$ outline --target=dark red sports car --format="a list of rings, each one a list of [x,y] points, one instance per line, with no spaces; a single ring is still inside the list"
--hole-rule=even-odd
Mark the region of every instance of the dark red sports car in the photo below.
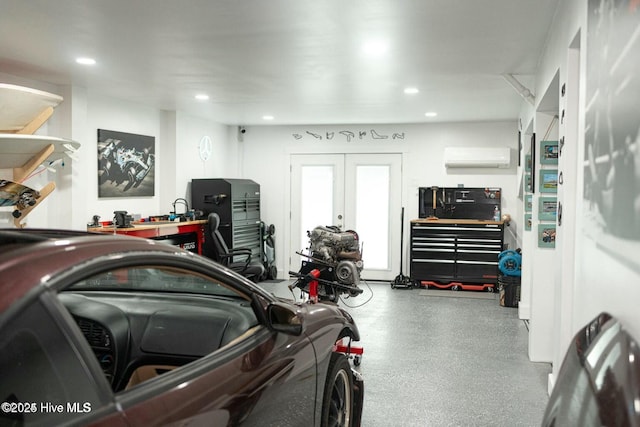
[[[242,277],[209,260],[161,242],[125,236],[86,234],[77,231],[27,230],[0,230],[0,425],[62,425],[147,426],[359,426],[363,399],[363,381],[344,354],[335,351],[335,343],[344,337],[357,341],[360,336],[351,316],[337,305],[326,303],[297,303],[277,298]]]

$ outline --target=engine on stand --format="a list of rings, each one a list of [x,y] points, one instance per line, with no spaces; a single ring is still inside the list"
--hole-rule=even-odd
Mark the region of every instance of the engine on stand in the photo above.
[[[326,300],[336,302],[341,294],[347,294],[355,297],[363,292],[359,287],[360,275],[363,268],[363,264],[359,238],[356,232],[351,230],[343,231],[337,226],[319,226],[307,232],[310,244],[309,249],[309,254],[297,253],[309,260],[302,260],[299,272],[290,272],[291,276],[299,278],[290,288],[298,287],[304,292],[311,294],[315,293],[315,289],[311,289],[313,282],[317,282],[317,300]]]

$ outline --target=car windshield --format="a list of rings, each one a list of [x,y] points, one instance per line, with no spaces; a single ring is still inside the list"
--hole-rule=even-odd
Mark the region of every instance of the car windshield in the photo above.
[[[208,277],[189,271],[163,267],[137,267],[114,270],[99,274],[77,283],[66,290],[95,291],[93,290],[168,292],[190,293],[234,297],[242,297],[236,291]]]

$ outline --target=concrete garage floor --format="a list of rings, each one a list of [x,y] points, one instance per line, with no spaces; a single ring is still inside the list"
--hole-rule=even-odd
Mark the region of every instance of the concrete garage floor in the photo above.
[[[342,305],[356,306],[367,302],[363,306],[348,309],[355,319],[361,333],[364,353],[359,369],[365,378],[364,427],[415,426],[539,426],[547,403],[547,377],[551,369],[550,364],[529,362],[527,355],[528,332],[526,326],[517,316],[517,309],[500,307],[496,294],[473,295],[485,298],[449,297],[450,290],[391,289],[388,283],[372,282],[360,297],[346,299]],[[288,282],[260,284],[267,290],[279,296],[293,298],[287,287]],[[295,290],[295,297],[300,299],[300,292]]]

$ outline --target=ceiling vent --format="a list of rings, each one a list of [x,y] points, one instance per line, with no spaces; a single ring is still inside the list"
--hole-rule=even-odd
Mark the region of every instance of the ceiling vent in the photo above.
[[[446,147],[444,153],[444,159],[445,167],[450,168],[510,168],[510,149],[507,147]]]

